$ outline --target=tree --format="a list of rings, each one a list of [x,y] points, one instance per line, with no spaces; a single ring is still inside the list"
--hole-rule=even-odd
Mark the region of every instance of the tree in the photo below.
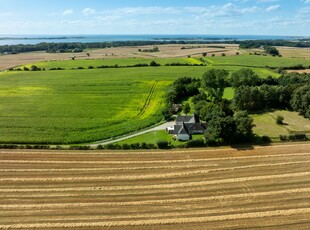
[[[183,111],[186,115],[190,112],[191,108],[189,104],[190,103],[185,103],[184,108],[183,106]]]
[[[206,57],[207,56],[207,52],[205,52],[201,54],[203,55],[201,56]]]
[[[207,89],[208,93],[213,100],[216,101],[221,101],[223,96],[224,90],[227,85],[226,78],[227,78],[229,73],[225,70],[221,69],[210,69],[210,70],[203,74],[202,79],[203,86]]]
[[[219,144],[224,143],[228,144],[233,143],[234,138],[236,133],[236,124],[235,120],[232,117],[229,116],[225,117],[218,117],[211,120],[208,124],[207,133],[211,134],[217,141]]]
[[[281,125],[283,125],[284,117],[280,115],[278,115],[276,119],[276,124]]]
[[[156,67],[154,66],[159,66],[161,65],[157,63],[153,60],[152,62],[151,60],[150,66]]]
[[[253,136],[253,132],[252,128],[254,127],[253,123],[253,119],[250,117],[248,115],[246,111],[240,111],[236,113],[235,117],[236,127],[236,131],[235,138],[234,142],[240,143],[249,141]]]
[[[240,53],[238,52],[236,52],[237,57]]]
[[[264,108],[263,98],[258,88],[259,87],[241,86],[235,90],[235,95],[233,100],[233,104],[236,109],[239,110],[256,111],[260,110]]]
[[[231,85],[235,88],[237,88],[241,86],[255,86],[259,85],[261,81],[258,75],[254,73],[252,69],[248,68],[243,68],[231,74]]]
[[[264,49],[267,54],[275,55],[275,56],[280,54],[278,50],[274,47],[270,46],[265,46]]]
[[[296,111],[308,118],[310,118],[310,84],[303,86],[295,90],[292,96],[291,102],[290,103],[292,108]]]

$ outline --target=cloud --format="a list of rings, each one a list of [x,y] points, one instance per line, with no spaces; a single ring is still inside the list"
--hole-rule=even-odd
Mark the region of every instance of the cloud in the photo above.
[[[270,6],[265,10],[268,12],[270,12],[280,9],[281,6],[279,5],[272,5],[274,6]]]
[[[201,7],[188,7],[184,9],[194,14],[196,14],[196,17],[206,17],[210,18],[219,17],[232,17],[241,16],[247,14],[253,13],[259,10],[261,8],[256,7],[256,6],[241,8],[238,7],[232,3],[228,3],[226,4],[221,6]]]
[[[256,0],[257,3],[266,3],[277,2],[280,0]]]
[[[96,13],[96,10],[91,8],[86,8],[82,11],[83,15],[88,16]]]
[[[305,8],[301,8],[298,12],[297,17],[300,18],[310,18],[310,7],[303,7]]]
[[[304,3],[310,3],[310,0],[300,0]]]
[[[62,12],[63,17],[64,16],[72,15],[74,12],[72,9],[68,9]]]

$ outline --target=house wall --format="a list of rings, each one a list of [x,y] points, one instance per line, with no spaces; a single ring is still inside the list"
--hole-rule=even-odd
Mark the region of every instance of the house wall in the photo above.
[[[177,139],[182,141],[186,141],[190,140],[190,136],[187,134],[178,134],[177,137]]]

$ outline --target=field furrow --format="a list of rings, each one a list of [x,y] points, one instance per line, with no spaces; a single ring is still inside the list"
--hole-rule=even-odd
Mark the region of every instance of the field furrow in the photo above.
[[[0,229],[105,229],[220,229],[227,228],[306,229],[310,227],[310,153],[310,144],[295,145],[256,147],[252,149],[208,149],[165,151],[135,152],[77,152],[25,150],[0,150]]]

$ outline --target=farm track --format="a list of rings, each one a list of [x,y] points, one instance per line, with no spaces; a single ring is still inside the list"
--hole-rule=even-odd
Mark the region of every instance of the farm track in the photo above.
[[[21,150],[0,150],[0,229],[99,229],[223,229],[227,228],[300,229],[310,229],[310,144],[279,145],[249,149],[206,149],[140,152],[92,152]]]

